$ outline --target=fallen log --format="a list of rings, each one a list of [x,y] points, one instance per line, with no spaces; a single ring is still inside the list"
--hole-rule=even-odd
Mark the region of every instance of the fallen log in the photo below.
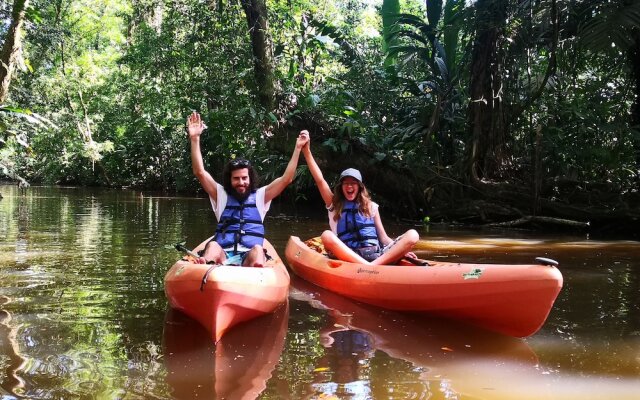
[[[587,228],[590,226],[590,222],[585,222],[553,217],[539,216],[526,216],[515,220],[493,223],[485,224],[486,227],[515,227],[530,224],[555,225],[576,228]]]

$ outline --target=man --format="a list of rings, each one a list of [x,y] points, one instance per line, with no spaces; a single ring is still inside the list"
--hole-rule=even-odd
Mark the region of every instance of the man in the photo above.
[[[265,266],[266,258],[263,248],[264,232],[263,222],[272,200],[280,194],[293,180],[302,147],[309,141],[308,131],[301,131],[291,158],[283,175],[265,186],[256,189],[257,176],[249,161],[242,159],[235,159],[228,162],[223,171],[223,185],[218,184],[209,173],[205,170],[200,148],[200,136],[206,127],[199,114],[194,111],[187,119],[188,132],[191,145],[192,170],[209,196],[218,224],[214,238],[207,244],[199,262],[212,262],[216,264],[228,264],[259,267]]]

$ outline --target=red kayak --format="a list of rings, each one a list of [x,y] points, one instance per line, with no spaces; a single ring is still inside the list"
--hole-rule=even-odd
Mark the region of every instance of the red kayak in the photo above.
[[[458,263],[416,260],[420,265],[404,262],[400,265],[369,265],[330,259],[318,248],[312,249],[297,237],[291,236],[287,245],[285,255],[291,269],[300,277],[323,288],[353,299],[387,309],[423,313],[468,322],[487,329],[514,337],[523,337],[531,335],[538,331],[544,323],[562,287],[563,279],[560,272],[555,266],[546,264],[557,264],[552,260],[540,259],[540,263],[525,265]]]
[[[274,311],[287,300],[290,277],[282,261],[271,244],[265,240],[264,247],[271,258],[263,268],[200,264],[196,264],[191,256],[176,262],[166,274],[164,280],[165,292],[171,307],[180,311],[196,320],[209,331],[214,341],[218,342],[227,330],[240,323]],[[194,251],[202,249],[208,240],[198,246]]]

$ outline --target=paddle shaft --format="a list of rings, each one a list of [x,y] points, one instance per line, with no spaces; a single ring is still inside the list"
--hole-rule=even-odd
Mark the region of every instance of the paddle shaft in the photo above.
[[[175,245],[175,248],[180,251],[182,251],[191,256],[196,258],[197,259],[201,257],[198,254],[178,243],[178,244]]]

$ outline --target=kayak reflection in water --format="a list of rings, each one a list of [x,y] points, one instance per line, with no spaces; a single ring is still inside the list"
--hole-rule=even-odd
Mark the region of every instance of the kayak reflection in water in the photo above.
[[[172,397],[179,399],[209,398],[222,399],[257,399],[265,389],[277,366],[284,348],[289,316],[289,307],[288,302],[274,312],[239,325],[233,330],[229,332],[216,344],[211,341],[209,333],[200,325],[176,310],[169,308],[166,315],[163,336],[163,347],[165,364],[167,371],[167,381],[172,389]]]
[[[293,300],[308,302],[312,307],[326,311],[328,318],[320,333],[321,342],[325,349],[325,354],[316,364],[313,392],[323,399],[346,398],[347,394],[355,392],[366,395],[357,398],[382,398],[388,388],[394,388],[394,398],[442,398],[442,389],[453,398],[466,396],[470,398],[549,398],[544,386],[549,383],[534,351],[524,340],[502,335],[458,322],[380,309],[354,301],[294,277],[291,283],[290,295]],[[528,389],[530,396],[525,396],[526,391],[514,388],[519,383]],[[518,390],[518,396],[508,396]],[[380,376],[384,376],[384,383],[380,383]],[[492,396],[487,397],[487,389]]]

